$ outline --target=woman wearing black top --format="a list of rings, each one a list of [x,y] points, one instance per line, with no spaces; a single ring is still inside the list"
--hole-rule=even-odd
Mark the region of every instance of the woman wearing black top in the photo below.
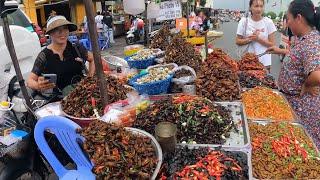
[[[51,36],[52,43],[46,48],[41,51],[36,59],[32,70],[27,81],[27,86],[32,89],[39,91],[43,91],[55,88],[57,90],[63,90],[67,86],[75,83],[80,80],[83,76],[84,64],[85,60],[89,62],[89,70],[88,74],[93,75],[95,70],[94,66],[93,55],[87,51],[84,47],[78,44],[73,46],[68,40],[69,32],[77,30],[77,26],[74,24],[66,20],[66,18],[62,16],[55,16],[48,21],[47,26],[47,34]],[[50,82],[43,77],[43,74],[57,74],[57,80],[56,84]]]
[[[210,20],[209,13],[206,11],[201,11],[199,15],[202,19],[203,22],[201,26],[201,30],[204,32],[209,30],[210,28]]]

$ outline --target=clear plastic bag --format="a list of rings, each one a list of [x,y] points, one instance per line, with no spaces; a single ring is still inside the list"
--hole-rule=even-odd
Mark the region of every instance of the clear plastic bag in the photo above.
[[[183,69],[188,71],[191,72],[192,75],[190,76],[186,76],[178,78],[173,77],[172,82],[178,85],[184,85],[189,83],[193,83],[197,77],[196,73],[194,69],[188,66],[180,66],[176,68],[175,68],[173,72],[175,73],[179,71],[179,70],[183,70]]]
[[[128,127],[132,126],[135,120],[136,116],[140,111],[144,110],[148,107],[149,103],[149,97],[144,95],[140,96],[139,94],[135,93],[129,93],[127,99],[125,100],[119,101],[114,103],[107,106],[104,111],[105,113],[103,117],[102,116],[102,120],[108,123],[113,123],[124,126]]]

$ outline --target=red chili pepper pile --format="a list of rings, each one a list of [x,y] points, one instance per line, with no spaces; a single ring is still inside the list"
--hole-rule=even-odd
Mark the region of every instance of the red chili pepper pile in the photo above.
[[[165,156],[165,160],[164,167],[167,171],[162,174],[163,175],[161,179],[167,179],[166,174],[168,177],[168,179],[191,179],[195,180],[224,179],[248,179],[248,172],[247,155],[242,152],[234,152],[220,151],[210,150],[205,148],[195,149],[182,148],[178,149],[171,160],[169,156]]]
[[[320,163],[319,156],[310,138],[305,133],[301,127],[292,124],[281,122],[283,123],[270,123],[264,126],[256,123],[252,123],[249,125],[250,129],[250,133],[252,140],[253,153],[252,157],[253,169],[253,174],[255,178],[262,179],[319,179],[320,175]]]
[[[185,178],[200,179],[208,179],[214,177],[217,179],[221,179],[225,170],[229,169],[229,168],[234,171],[240,172],[243,170],[242,169],[234,159],[226,157],[225,155],[220,152],[216,151],[211,151],[207,156],[203,158],[198,162],[196,164],[187,166],[181,171],[176,173],[176,178]],[[228,167],[225,164],[225,163],[232,165]]]

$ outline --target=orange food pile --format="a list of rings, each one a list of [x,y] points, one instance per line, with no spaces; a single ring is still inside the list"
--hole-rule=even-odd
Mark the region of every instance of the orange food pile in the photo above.
[[[261,62],[260,64],[258,57],[255,54],[251,53],[246,53],[242,58],[239,63],[239,67],[241,71],[254,70],[265,70],[264,66]]]
[[[238,63],[224,52],[222,49],[218,48],[214,49],[212,53],[211,53],[207,59],[211,60],[207,62],[213,68],[219,68],[233,71],[234,72],[238,72],[239,70]]]
[[[261,63],[260,63],[258,58],[255,54],[251,53],[246,53],[239,62],[239,68],[241,71],[245,71],[248,75],[261,79],[263,79],[266,75],[266,70],[263,64]]]
[[[263,87],[257,87],[255,88],[250,90],[242,94],[242,101],[244,104],[248,119],[266,119],[280,121],[292,121],[294,120],[294,116],[293,114],[290,106],[284,98],[280,95],[276,93],[271,89]]]

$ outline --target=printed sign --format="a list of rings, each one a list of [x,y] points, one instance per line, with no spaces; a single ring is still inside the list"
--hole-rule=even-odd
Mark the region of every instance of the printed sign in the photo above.
[[[182,16],[182,10],[180,1],[168,1],[164,2],[161,2],[160,5],[160,15],[157,19],[157,21],[172,20],[172,19],[181,18]]]

